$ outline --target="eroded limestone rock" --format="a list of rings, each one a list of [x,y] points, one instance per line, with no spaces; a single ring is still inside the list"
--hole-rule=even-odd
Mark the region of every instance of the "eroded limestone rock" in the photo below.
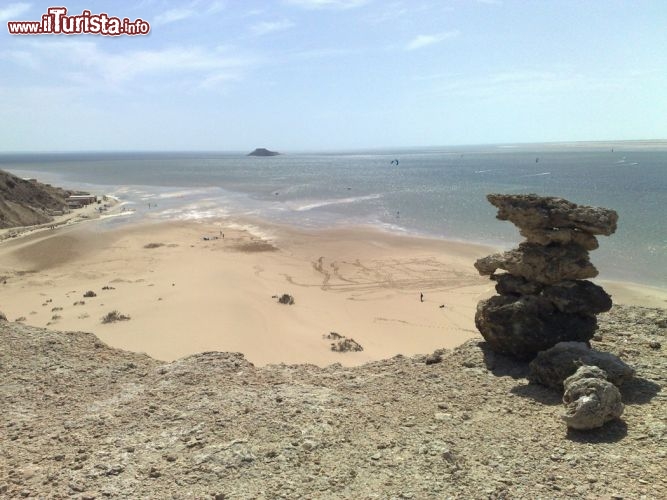
[[[559,311],[568,313],[591,314],[597,314],[609,311],[612,306],[612,301],[610,296],[599,286],[589,281],[565,281],[545,287],[541,292],[542,296],[550,300]]]
[[[475,319],[476,326],[494,351],[514,356],[520,359],[528,359],[562,341],[580,341],[585,342],[591,339],[596,329],[597,323],[594,315],[569,314],[561,312],[546,298],[535,295],[526,295],[521,297],[503,296],[495,296],[478,304]]]
[[[525,237],[529,243],[535,243],[546,246],[553,243],[564,244],[574,243],[579,245],[589,251],[597,249],[599,245],[597,238],[591,234],[574,229],[559,228],[549,229],[532,229],[524,228],[520,230],[520,234]]]
[[[605,371],[608,380],[616,386],[619,387],[634,376],[635,370],[616,356],[610,353],[597,351],[590,348],[585,342],[561,342],[547,350],[540,352],[530,364],[530,373],[528,378],[532,382],[548,386],[557,389],[562,389],[565,380],[576,372],[580,366],[596,366]]]
[[[493,274],[489,277],[496,282],[496,290],[499,295],[514,295],[518,296],[523,295],[536,295],[540,293],[544,287],[544,285],[540,283],[526,280],[525,278],[507,273],[501,273],[497,274]]]
[[[601,427],[606,423],[621,416],[625,407],[621,401],[621,395],[617,387],[607,380],[605,372],[600,368],[593,366],[582,366],[571,376],[564,380],[565,391],[563,397],[563,402],[566,406],[566,411],[563,418],[569,428],[581,430],[587,430]]]
[[[615,232],[618,218],[616,211],[603,208],[579,205],[558,197],[544,197],[533,194],[519,195],[491,194],[487,196],[488,201],[499,209],[497,218],[501,220],[509,220],[520,228],[533,229],[549,229],[558,228],[577,229],[590,234],[610,235]]]
[[[533,243],[521,243],[518,248],[502,253],[491,255],[477,260],[474,265],[481,275],[492,275],[497,269],[502,269],[513,275],[523,277],[528,280],[546,284],[553,284],[565,280],[587,279],[597,276],[598,271],[589,261],[588,252],[582,247],[576,244],[543,246]]]

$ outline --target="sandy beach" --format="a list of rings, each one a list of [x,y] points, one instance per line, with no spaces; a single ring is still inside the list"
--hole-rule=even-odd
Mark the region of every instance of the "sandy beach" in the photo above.
[[[365,228],[307,231],[271,225],[252,225],[209,220],[205,222],[169,222],[123,225],[116,229],[103,229],[94,223],[68,226],[3,242],[0,246],[0,309],[12,320],[22,319],[28,325],[93,332],[112,346],[148,354],[165,361],[204,351],[239,351],[256,364],[299,363],[355,365],[400,354],[429,353],[438,348],[450,348],[478,335],[473,320],[477,301],[493,293],[492,282],[477,275],[472,262],[494,249],[470,244],[395,235]],[[617,303],[661,307],[667,306],[666,291],[632,284],[603,283]],[[354,339],[364,351],[341,353],[330,350],[330,331]],[[131,319],[103,325],[101,318],[114,309]],[[278,304],[276,297],[285,293],[294,296],[294,305]],[[92,297],[83,297],[88,290],[96,294]]]

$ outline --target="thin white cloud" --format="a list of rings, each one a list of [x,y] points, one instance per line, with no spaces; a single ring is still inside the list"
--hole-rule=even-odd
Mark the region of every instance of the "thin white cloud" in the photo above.
[[[414,38],[406,45],[405,50],[414,50],[426,47],[435,44],[439,43],[445,40],[454,38],[459,36],[460,32],[455,30],[451,31],[434,34],[426,35],[419,35]]]
[[[281,20],[279,21],[268,21],[260,22],[251,26],[250,30],[255,36],[260,36],[279,31],[283,31],[289,29],[294,26],[294,23],[288,20]]]
[[[361,49],[320,48],[322,49],[309,49],[292,52],[288,52],[284,53],[287,59],[302,60],[325,58],[340,57],[353,54],[359,54],[360,50]]]
[[[215,1],[208,7],[207,12],[208,14],[212,14],[217,13],[225,9],[227,7],[226,6],[225,2],[221,1]]]
[[[367,0],[286,0],[286,3],[292,5],[312,10],[319,9],[330,9],[345,10],[360,7],[370,2]]]
[[[27,3],[11,3],[5,7],[0,9],[0,22],[10,21],[17,20],[25,20],[18,17],[22,15],[27,12],[31,8],[31,4]]]
[[[0,52],[0,60],[6,60],[14,62],[16,64],[32,69],[38,68],[39,64],[38,60],[31,52],[24,50],[5,50]]]
[[[634,85],[636,81],[646,79],[646,74],[637,77],[626,75],[622,77],[610,76],[592,76],[569,71],[560,70],[556,71],[518,70],[497,73],[471,78],[466,78],[455,75],[435,75],[432,79],[436,82],[432,90],[434,94],[441,96],[452,96],[478,99],[482,98],[495,99],[499,96],[505,96],[509,95],[541,98],[548,99],[555,95],[563,93],[601,91],[621,91]]]
[[[399,18],[403,18],[411,13],[415,7],[411,5],[408,7],[400,2],[394,2],[383,5],[383,9],[369,17],[369,22],[373,24],[379,24],[387,22],[392,22]]]
[[[245,17],[249,17],[258,16],[264,14],[265,10],[266,9],[255,8],[248,11],[244,14]]]
[[[190,47],[173,47],[157,50],[131,50],[113,53],[102,50],[96,41],[67,39],[30,41],[23,48],[28,55],[23,59],[37,61],[42,71],[65,81],[98,89],[119,88],[129,83],[142,80],[157,85],[168,80],[170,85],[185,81],[198,80],[202,82],[208,82],[207,87],[213,86],[213,82],[236,80],[241,79],[245,71],[257,62],[253,59],[236,55],[232,56],[225,50],[212,50],[198,46]],[[171,77],[166,80],[162,77],[167,74]]]
[[[161,25],[168,24],[174,22],[183,20],[191,17],[196,14],[195,10],[188,8],[174,8],[166,11],[156,16],[154,23],[157,25]]]
[[[220,87],[227,83],[240,80],[239,75],[228,72],[221,73],[215,73],[208,76],[202,81],[199,87],[205,89],[211,89]]]

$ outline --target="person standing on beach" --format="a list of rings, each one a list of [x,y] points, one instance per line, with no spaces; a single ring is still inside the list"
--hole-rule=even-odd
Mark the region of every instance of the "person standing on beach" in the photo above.
[[[424,296],[423,293],[420,292],[420,302],[424,303],[423,302],[423,300]]]

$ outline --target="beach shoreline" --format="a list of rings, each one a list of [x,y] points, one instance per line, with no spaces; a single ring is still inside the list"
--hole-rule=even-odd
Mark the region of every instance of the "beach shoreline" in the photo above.
[[[204,351],[240,351],[254,364],[299,363],[357,365],[398,355],[427,354],[441,348],[452,348],[479,335],[474,325],[476,302],[493,294],[493,282],[477,274],[472,262],[495,249],[479,245],[394,234],[374,228],[306,230],[249,219],[236,219],[131,223],[111,228],[96,224],[72,224],[49,232],[36,232],[0,244],[1,276],[0,305],[11,321],[17,319],[34,326],[92,332],[111,345],[168,361]],[[616,303],[667,307],[667,291],[635,284],[604,282]],[[363,352],[332,352],[331,332],[353,339],[363,347]],[[105,324],[100,318],[115,310],[131,319]],[[275,299],[286,292],[294,297],[295,305],[281,305]],[[95,297],[83,297],[90,290]]]

